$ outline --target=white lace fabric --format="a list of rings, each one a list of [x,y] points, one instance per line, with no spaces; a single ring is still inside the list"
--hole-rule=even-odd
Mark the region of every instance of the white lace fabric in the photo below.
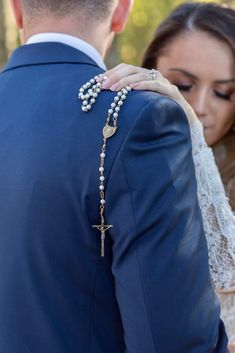
[[[198,191],[198,195],[199,205],[201,210],[204,228],[208,246],[209,262],[209,266],[213,283],[216,290],[224,292],[231,291],[235,291],[235,217],[233,214],[227,198],[226,198],[224,189],[219,172],[216,165],[212,150],[207,145],[205,141],[202,124],[196,117],[192,119],[187,112],[189,121],[192,141],[192,149],[196,175]]]

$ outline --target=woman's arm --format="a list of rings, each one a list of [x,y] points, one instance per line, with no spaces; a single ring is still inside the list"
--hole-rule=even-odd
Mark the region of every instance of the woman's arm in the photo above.
[[[157,79],[153,79],[149,70],[125,64],[121,64],[105,73],[101,79],[102,81],[106,77],[103,83],[103,88],[117,91],[128,85],[137,90],[151,90],[167,96],[173,99],[179,103],[186,113],[190,127],[192,142],[193,157],[198,188],[198,198],[203,220],[204,228],[208,244],[209,260],[211,275],[215,288],[219,291],[226,292],[235,290],[235,219],[226,197],[218,169],[216,165],[212,151],[206,144],[203,132],[203,128],[194,111],[181,94],[177,87],[173,85],[158,72]]]

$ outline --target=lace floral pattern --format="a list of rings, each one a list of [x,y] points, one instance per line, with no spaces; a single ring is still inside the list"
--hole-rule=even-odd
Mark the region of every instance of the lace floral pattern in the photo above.
[[[233,214],[227,198],[226,198],[223,186],[214,158],[211,148],[207,146],[204,137],[202,125],[199,120],[195,119],[190,122],[193,154],[198,188],[198,197],[201,210],[204,228],[207,240],[209,257],[209,264],[212,280],[216,289],[225,291],[235,286],[235,218]]]

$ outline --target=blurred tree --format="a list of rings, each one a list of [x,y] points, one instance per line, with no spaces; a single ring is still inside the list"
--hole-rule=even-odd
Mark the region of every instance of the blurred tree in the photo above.
[[[4,6],[4,1],[2,0],[0,0],[0,68],[6,62],[7,56],[6,35],[5,37],[6,31],[5,15]]]

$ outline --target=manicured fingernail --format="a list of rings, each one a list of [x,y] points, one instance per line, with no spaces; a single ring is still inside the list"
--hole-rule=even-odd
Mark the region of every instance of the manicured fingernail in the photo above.
[[[111,85],[111,82],[108,78],[102,82],[102,88],[105,89],[109,89]]]
[[[119,83],[115,83],[117,84],[112,85],[110,88],[111,91],[118,91],[119,89]]]
[[[107,78],[106,74],[102,74],[97,80],[99,82],[101,82],[107,79],[108,77]]]

